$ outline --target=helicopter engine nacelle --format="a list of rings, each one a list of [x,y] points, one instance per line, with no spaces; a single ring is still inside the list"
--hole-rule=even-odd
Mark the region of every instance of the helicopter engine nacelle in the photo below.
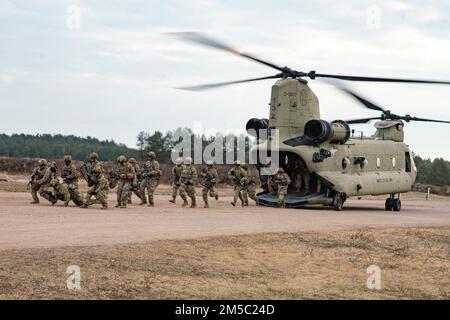
[[[253,118],[249,120],[248,121],[246,125],[246,130],[248,134],[262,140],[267,140],[267,132],[269,125],[269,119],[261,119]]]
[[[317,143],[321,143],[327,141],[331,143],[336,143],[343,144],[349,140],[351,130],[347,123],[341,120],[336,120],[330,123],[326,121],[322,120],[316,120],[314,119],[309,121],[305,125],[304,134],[312,140]]]

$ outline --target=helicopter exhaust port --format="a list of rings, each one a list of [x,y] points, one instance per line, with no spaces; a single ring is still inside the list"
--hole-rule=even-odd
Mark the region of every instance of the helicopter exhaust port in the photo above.
[[[246,130],[248,134],[261,140],[267,140],[267,132],[269,125],[269,119],[261,119],[253,118],[249,120],[248,121],[246,125]]]
[[[336,143],[343,144],[349,140],[351,131],[350,128],[346,122],[341,120],[336,120],[330,123],[326,121],[322,120],[309,120],[305,125],[304,134],[316,143],[321,143],[327,141],[331,143]]]

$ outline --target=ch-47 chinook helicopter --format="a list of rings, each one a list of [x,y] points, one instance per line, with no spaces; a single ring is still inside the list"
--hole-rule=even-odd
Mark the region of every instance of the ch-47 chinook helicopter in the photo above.
[[[280,166],[292,179],[285,202],[286,207],[301,207],[306,205],[319,204],[332,206],[336,210],[341,211],[347,198],[368,195],[389,195],[385,203],[385,210],[401,211],[400,194],[410,191],[417,174],[412,152],[408,145],[404,143],[404,122],[416,121],[450,123],[450,121],[435,120],[415,117],[410,115],[401,116],[393,113],[360,96],[346,87],[337,80],[352,81],[409,83],[436,84],[450,84],[446,81],[419,80],[322,74],[311,71],[307,73],[276,65],[239,51],[227,45],[198,33],[184,32],[171,34],[196,43],[229,52],[265,65],[280,72],[272,76],[178,88],[195,91],[209,89],[235,84],[270,79],[280,79],[272,86],[269,119],[250,119],[246,126],[247,132],[256,137],[259,143],[250,150],[250,156],[260,171],[264,166],[257,157],[263,151],[269,155],[278,151]],[[345,121],[337,120],[330,122],[320,119],[319,100],[304,78],[314,79],[319,78],[334,79],[331,83],[354,98],[367,108],[375,111],[382,112],[380,116]],[[375,123],[376,133],[370,137],[354,137],[349,125],[367,123],[373,120],[381,120]],[[267,184],[262,184],[263,192],[258,194],[259,204],[267,206],[278,206],[277,196],[269,192]],[[310,186],[302,191],[299,187],[300,184]],[[276,139],[276,150],[270,149]]]

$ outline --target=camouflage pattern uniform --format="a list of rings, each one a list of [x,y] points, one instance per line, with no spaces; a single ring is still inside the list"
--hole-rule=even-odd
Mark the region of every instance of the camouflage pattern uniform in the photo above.
[[[39,199],[37,195],[38,190],[39,192],[40,186],[37,182],[39,180],[43,178],[45,173],[46,173],[47,167],[47,162],[45,159],[41,159],[40,158],[38,167],[35,168],[32,173],[29,183],[29,189],[31,193],[33,201],[32,200],[31,204],[35,204],[39,203]]]
[[[180,195],[183,200],[183,207],[188,206],[187,196],[191,197],[191,208],[196,208],[196,196],[195,185],[197,181],[197,172],[192,163],[192,158],[188,157],[184,160],[184,165],[181,171],[180,178]]]
[[[107,209],[108,207],[107,201],[108,197],[109,189],[109,183],[102,171],[102,169],[100,166],[96,166],[93,170],[92,181],[92,185],[88,191],[84,203],[81,207],[86,209],[90,205],[95,204],[93,203],[98,203],[102,204],[102,209]],[[91,196],[94,196],[96,199],[96,201],[91,200]]]
[[[172,199],[168,202],[175,203],[176,201],[176,197],[179,191],[180,185],[180,180],[181,172],[183,169],[183,162],[181,158],[177,158],[175,162],[175,165],[172,169],[173,180],[172,185]]]
[[[61,171],[61,175],[63,182],[67,185],[71,200],[78,206],[83,205],[84,199],[82,195],[78,190],[78,181],[79,175],[75,166],[72,162],[72,157],[69,155],[64,155],[64,165]]]
[[[206,162],[207,166],[201,173],[202,181],[202,196],[205,203],[204,207],[207,208],[209,207],[208,200],[208,194],[218,200],[218,193],[216,189],[215,190],[215,185],[219,178],[217,170],[213,167],[213,162],[210,160]]]
[[[142,198],[140,190],[140,186],[143,180],[143,176],[142,175],[143,171],[142,169],[136,161],[135,158],[130,158],[128,162],[132,165],[135,171],[135,177],[132,183],[130,191],[128,193],[128,202],[126,203],[131,204],[132,202],[132,193],[134,193],[141,201],[142,203]]]
[[[93,179],[94,171],[99,171],[102,173],[104,172],[103,167],[101,163],[98,159],[98,155],[96,152],[92,152],[89,156],[89,161],[82,165],[83,166],[79,169],[81,170],[83,174],[83,169],[87,169],[87,178],[84,174],[83,176],[87,182],[89,187],[93,186]],[[87,199],[89,202],[91,195],[87,194],[86,200]]]
[[[284,202],[291,180],[289,176],[284,172],[283,168],[280,167],[277,172],[272,178],[272,187],[277,190],[278,194],[278,202],[280,207],[285,207],[285,202]]]
[[[144,164],[143,175],[143,180],[140,188],[140,192],[142,196],[142,200],[141,205],[145,204],[147,203],[146,194],[146,188],[148,193],[148,206],[154,206],[154,193],[159,183],[159,180],[161,173],[159,162],[156,160],[156,156],[154,152],[149,152],[147,155],[149,160]]]
[[[232,202],[230,203],[234,206],[236,205],[238,197],[241,201],[242,206],[246,205],[245,204],[242,193],[241,192],[243,189],[243,185],[245,184],[247,176],[246,172],[241,166],[240,160],[236,160],[235,162],[235,166],[229,170],[228,175],[228,176],[232,183],[234,188],[234,197]]]
[[[135,178],[135,171],[132,165],[126,161],[126,157],[122,155],[117,158],[118,166],[116,170],[117,175],[119,180],[117,186],[117,201],[116,208],[120,207],[121,208],[126,208],[128,200],[128,194],[131,188],[131,184]]]
[[[252,170],[248,164],[244,164],[243,163],[242,168],[246,171],[247,177],[245,181],[243,192],[243,197],[245,205],[246,206],[248,206],[248,198],[249,198],[255,201],[256,205],[258,205],[258,200],[256,196],[256,177],[253,170]]]
[[[60,183],[59,178],[55,177],[51,180],[50,184],[53,189],[53,193],[54,197],[58,200],[64,201],[64,206],[66,206],[67,207],[71,199],[68,186],[64,183]]]
[[[36,203],[37,196],[36,194],[38,191],[40,196],[46,199],[53,204],[57,202],[56,198],[49,190],[51,180],[56,177],[55,173],[51,169],[51,167],[47,165],[47,162],[45,159],[39,160],[39,167],[34,170],[37,172],[37,176],[31,184],[31,190],[32,196],[34,200],[33,203]]]

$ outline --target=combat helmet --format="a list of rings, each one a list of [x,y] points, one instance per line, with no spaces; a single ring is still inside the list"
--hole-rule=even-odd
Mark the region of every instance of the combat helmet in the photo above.
[[[90,153],[90,156],[89,156],[91,160],[96,160],[98,158],[98,154],[95,152]]]
[[[38,161],[38,165],[41,166],[46,166],[47,164],[47,160],[45,159],[41,159]]]
[[[177,165],[181,165],[183,163],[183,159],[180,157],[179,157],[175,160],[175,164]]]
[[[134,158],[130,158],[128,161],[129,163],[134,164],[136,163],[136,159]]]
[[[240,166],[241,164],[240,160],[235,160],[234,164],[237,166]]]
[[[123,155],[121,155],[117,157],[117,162],[120,163],[126,162],[126,157]]]
[[[192,163],[192,158],[190,157],[186,157],[184,161],[184,164],[189,165],[193,164]]]
[[[212,160],[208,160],[207,162],[206,160],[206,165],[209,166],[213,166],[214,162]]]
[[[70,155],[64,155],[63,160],[63,161],[67,163],[68,162],[70,163],[72,160],[72,156]]]
[[[150,158],[155,158],[156,156],[155,152],[151,151],[147,153],[147,156]]]

